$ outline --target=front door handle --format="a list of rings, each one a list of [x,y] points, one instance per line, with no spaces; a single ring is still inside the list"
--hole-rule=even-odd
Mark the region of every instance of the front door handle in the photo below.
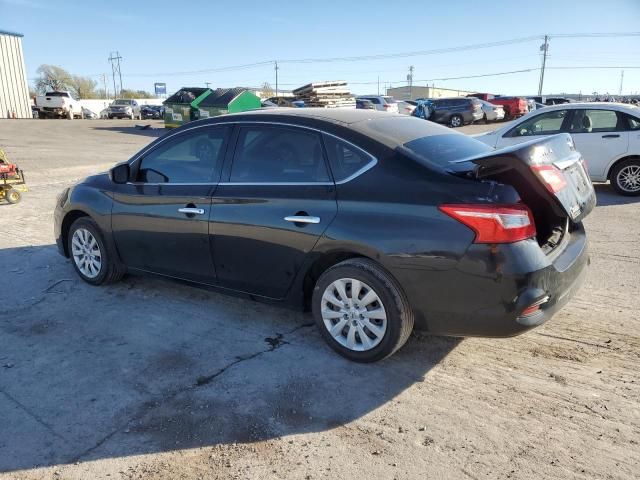
[[[179,208],[177,212],[189,215],[202,215],[205,213],[205,209],[200,208],[184,207],[186,208]]]
[[[621,136],[618,134],[606,134],[608,135],[603,135],[602,138],[618,138]]]
[[[290,216],[284,217],[284,220],[290,222],[297,223],[320,224],[320,217],[305,215],[294,215]]]

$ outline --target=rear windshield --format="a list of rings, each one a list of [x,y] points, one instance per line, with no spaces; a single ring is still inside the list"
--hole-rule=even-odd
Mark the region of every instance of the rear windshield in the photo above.
[[[69,94],[66,92],[48,92],[44,95],[46,96],[51,97],[69,97]]]
[[[131,104],[131,100],[116,100],[112,103],[115,105],[129,105]]]
[[[493,150],[492,148],[485,144],[468,136],[459,134],[442,134],[422,137],[405,143],[401,148],[405,153],[410,152],[410,156],[420,163],[431,168],[435,167],[442,170],[454,172],[468,171],[474,167],[470,162],[465,162],[464,159],[480,155]]]
[[[386,102],[390,104],[397,103],[397,101],[392,97],[383,97]]]

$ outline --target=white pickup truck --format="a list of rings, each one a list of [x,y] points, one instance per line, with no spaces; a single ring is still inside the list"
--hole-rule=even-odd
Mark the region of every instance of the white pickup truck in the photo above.
[[[70,119],[83,117],[81,105],[74,99],[68,91],[51,91],[36,97],[35,104],[38,110],[38,118],[66,118]]]

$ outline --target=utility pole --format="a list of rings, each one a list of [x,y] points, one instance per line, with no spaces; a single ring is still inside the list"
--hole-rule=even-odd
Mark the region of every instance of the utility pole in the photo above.
[[[122,58],[116,50],[115,55],[114,52],[110,53],[109,61],[112,67],[112,72],[114,87],[114,97],[118,97],[118,93],[122,91],[122,79],[120,65],[120,61]],[[119,92],[116,87],[116,73],[119,78],[119,88],[120,86]]]
[[[619,96],[622,96],[623,86],[624,74],[624,70],[621,71],[620,85],[619,92]]]
[[[540,96],[542,95],[544,76],[547,56],[548,50],[548,43],[549,39],[548,35],[544,35],[544,44],[539,48],[543,53],[542,65],[539,83],[538,95]]]
[[[407,78],[409,89],[409,99],[413,101],[412,94],[413,74],[414,70],[414,66],[412,64],[409,68],[409,75],[408,73]]]
[[[279,71],[278,62],[276,61],[274,61],[275,79],[275,92],[276,100],[278,97],[278,69]]]
[[[212,82],[205,82],[206,87],[209,88],[209,87],[211,83]]]
[[[378,75],[377,80],[377,95],[380,95],[380,79]]]
[[[107,85],[106,80],[107,75],[103,73],[102,76],[104,92],[104,98],[107,99],[108,99],[107,89]]]

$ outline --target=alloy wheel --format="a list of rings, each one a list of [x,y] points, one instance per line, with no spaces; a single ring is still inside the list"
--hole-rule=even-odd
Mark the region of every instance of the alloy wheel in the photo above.
[[[633,193],[640,191],[640,165],[627,165],[620,170],[616,176],[616,180],[619,187],[626,192]]]
[[[84,228],[78,228],[73,234],[71,243],[73,259],[79,271],[86,277],[92,279],[98,276],[102,267],[102,255],[99,244],[96,239],[90,231]]]
[[[367,284],[359,280],[351,278],[341,278],[328,285],[322,297],[321,314],[324,325],[334,339],[345,348],[355,351],[366,351],[375,347],[382,341],[387,329],[387,316],[385,308],[378,294]]]

